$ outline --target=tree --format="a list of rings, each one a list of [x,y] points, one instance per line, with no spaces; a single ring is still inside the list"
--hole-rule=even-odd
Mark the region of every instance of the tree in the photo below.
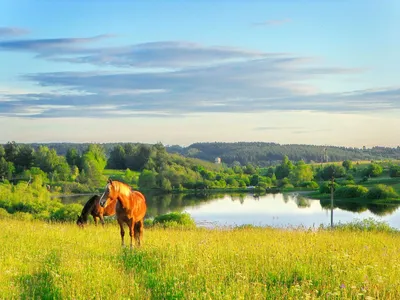
[[[290,172],[294,167],[292,163],[288,158],[289,157],[285,155],[282,160],[281,164],[277,166],[275,170],[275,174],[277,179],[282,179],[289,176]]]
[[[34,156],[35,152],[33,148],[29,145],[25,144],[23,144],[19,146],[19,150],[16,155],[14,162],[15,165],[19,172],[26,169],[30,169],[33,166],[35,157]]]
[[[72,147],[68,149],[66,156],[66,160],[70,167],[75,166],[76,166],[79,168],[81,168],[81,158],[76,148]]]
[[[330,164],[321,169],[319,172],[320,177],[324,180],[330,180],[333,176],[336,178],[344,177],[346,173],[344,167],[338,165],[332,164]]]
[[[300,183],[311,181],[313,178],[313,171],[310,165],[306,165],[304,161],[300,160],[296,165],[294,169],[290,172],[289,177],[290,180],[293,185],[298,186],[302,184]]]
[[[107,159],[104,150],[102,146],[98,144],[90,144],[87,149],[84,153],[82,159],[82,160],[86,161],[90,160],[97,165],[95,166],[99,168],[99,170],[103,171],[107,163]]]
[[[398,165],[392,165],[389,170],[389,173],[390,177],[400,177],[400,166]]]
[[[3,146],[1,144],[0,147],[0,159],[4,157],[5,157],[5,150]]]
[[[348,160],[344,160],[346,161],[343,161],[342,165],[348,172],[348,170],[352,169],[352,161]]]
[[[368,177],[377,177],[382,174],[383,170],[382,166],[376,163],[371,163],[364,171],[364,175]]]
[[[54,170],[54,171],[57,175],[55,178],[56,180],[67,181],[71,178],[71,169],[68,163],[67,162],[65,157],[61,156],[59,157],[59,161]]]
[[[47,146],[40,146],[38,150],[35,153],[35,166],[39,167],[42,170],[47,173],[53,172],[55,168],[59,161],[59,158],[55,150],[53,149],[50,150]]]
[[[5,156],[5,160],[9,162],[15,163],[15,160],[18,154],[19,150],[19,145],[12,141],[13,142],[9,142],[4,146]]]
[[[15,171],[14,163],[6,161],[4,157],[1,157],[0,160],[0,179],[4,178],[5,179],[11,179],[14,171]]]
[[[126,156],[124,148],[120,145],[118,145],[114,147],[110,154],[110,156],[107,163],[107,167],[111,169],[115,169],[122,170],[126,169]]]
[[[105,167],[107,162],[106,157],[104,150],[100,145],[96,144],[90,144],[82,156],[82,161],[81,159],[82,166],[82,170],[77,180],[81,183],[86,183],[95,187],[101,186],[105,180],[103,175],[103,171]]]
[[[157,187],[156,180],[157,173],[150,170],[146,170],[146,169],[142,171],[139,177],[139,187],[142,189],[152,189]]]

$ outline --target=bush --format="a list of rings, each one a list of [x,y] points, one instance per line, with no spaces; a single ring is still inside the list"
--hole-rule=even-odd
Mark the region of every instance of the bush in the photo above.
[[[162,225],[164,228],[169,227],[186,227],[191,228],[196,227],[196,225],[194,221],[188,213],[184,213],[172,212],[173,213],[163,214],[165,215],[160,215],[154,218],[153,223],[154,226]]]
[[[314,181],[307,181],[302,183],[301,182],[301,187],[309,188],[314,189],[318,189],[319,187],[318,183]]]
[[[50,219],[54,221],[74,221],[78,218],[77,217],[81,212],[83,207],[81,204],[77,204],[76,203],[72,204],[64,205],[64,206],[60,208],[50,215]]]
[[[144,225],[147,229],[147,227],[152,227],[153,225],[153,219],[145,219],[144,221]]]
[[[358,231],[368,231],[389,232],[395,232],[396,230],[388,225],[388,223],[374,220],[373,218],[367,218],[369,219],[360,220],[356,220],[352,222],[344,224],[340,223],[335,226],[335,229],[345,230]]]
[[[378,164],[374,163],[371,163],[364,171],[364,176],[371,177],[377,177],[382,174],[383,170],[382,166]]]
[[[365,187],[358,185],[348,185],[346,186],[342,186],[337,188],[337,189],[334,193],[335,197],[340,198],[357,198],[365,196],[368,192],[368,189]]]
[[[365,196],[365,198],[372,200],[379,199],[387,199],[398,198],[399,196],[394,190],[392,187],[381,184],[379,184],[375,186],[370,188],[368,192]]]
[[[392,177],[400,177],[400,166],[398,165],[394,165],[390,167],[389,172],[389,176]]]
[[[327,194],[331,193],[331,182],[330,181],[328,182],[324,182],[321,186],[320,184],[319,191],[322,194]],[[334,184],[334,190],[336,190],[339,186],[335,181]]]

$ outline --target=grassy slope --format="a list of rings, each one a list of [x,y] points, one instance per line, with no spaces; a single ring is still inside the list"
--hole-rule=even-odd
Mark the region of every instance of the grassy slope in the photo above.
[[[398,254],[399,234],[364,232],[336,231],[322,231],[316,232],[269,229],[205,230],[198,229],[181,231],[177,230],[145,229],[144,247],[132,252],[121,249],[118,227],[114,223],[105,228],[89,226],[82,231],[73,224],[49,224],[38,222],[29,222],[24,224],[20,221],[0,220],[0,294],[0,298],[31,298],[82,299],[159,299],[163,296],[167,299],[277,299],[310,297],[325,299],[332,294],[347,298],[356,298],[362,295],[387,299],[400,299],[400,258]]]

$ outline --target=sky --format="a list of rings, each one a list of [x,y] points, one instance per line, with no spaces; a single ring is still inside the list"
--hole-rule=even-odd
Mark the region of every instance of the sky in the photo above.
[[[386,146],[393,147],[400,145],[400,47],[400,2],[396,0],[287,0],[261,1],[257,0],[139,1],[61,1],[1,0],[0,6],[0,143],[61,142],[136,142],[187,145],[196,142],[216,142],[257,141],[285,144],[304,144],[358,147]]]

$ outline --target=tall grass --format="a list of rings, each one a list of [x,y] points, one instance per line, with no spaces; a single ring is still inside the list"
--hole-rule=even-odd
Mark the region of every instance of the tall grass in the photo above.
[[[311,298],[330,299],[346,298],[355,299],[400,299],[400,256],[398,252],[400,237],[397,233],[388,231],[340,230],[336,231],[326,230],[315,231],[244,227],[236,229],[195,229],[185,230],[154,228],[145,230],[143,247],[132,251],[120,247],[119,231],[116,224],[108,224],[105,228],[89,226],[82,230],[73,224],[51,224],[40,221],[25,222],[7,219],[0,220],[0,298],[82,299],[291,299]]]

